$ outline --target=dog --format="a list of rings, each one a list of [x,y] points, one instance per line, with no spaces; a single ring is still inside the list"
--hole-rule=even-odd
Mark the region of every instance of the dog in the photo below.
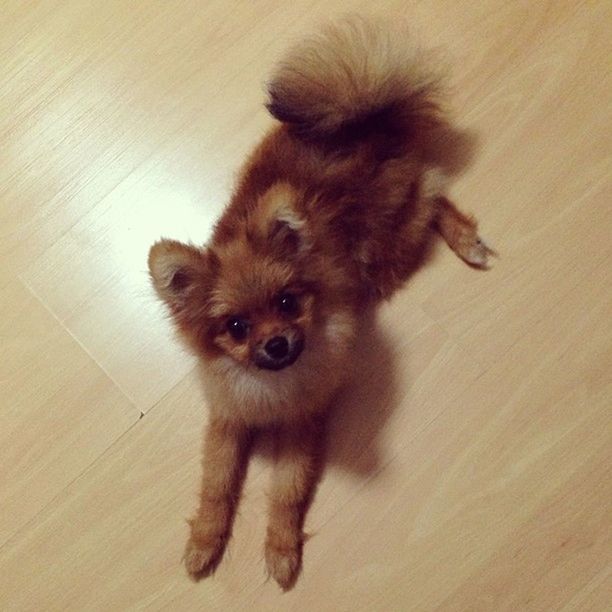
[[[253,434],[263,429],[272,431],[277,442],[265,551],[267,571],[285,591],[293,586],[301,569],[304,517],[320,473],[325,414],[355,365],[352,361],[360,316],[399,289],[420,260],[434,227],[459,256],[473,266],[485,267],[493,251],[479,238],[475,219],[459,211],[444,193],[449,172],[441,153],[444,134],[452,130],[444,108],[444,88],[439,74],[426,55],[409,44],[404,32],[363,19],[352,18],[327,26],[321,33],[294,47],[278,66],[268,86],[268,109],[277,122],[245,163],[229,203],[215,227],[209,243],[202,247],[163,238],[151,247],[148,263],[153,286],[169,310],[178,331],[201,359],[210,414],[204,441],[202,490],[184,558],[189,575],[197,579],[215,571],[229,538]]]

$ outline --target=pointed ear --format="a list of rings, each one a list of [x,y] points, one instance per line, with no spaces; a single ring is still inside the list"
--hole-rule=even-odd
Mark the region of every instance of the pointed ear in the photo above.
[[[150,275],[155,289],[160,298],[168,304],[172,310],[178,310],[195,290],[203,289],[210,284],[215,266],[216,256],[208,250],[202,249],[176,241],[163,239],[152,246],[149,252],[148,263]]]
[[[289,185],[280,183],[275,185],[266,192],[262,197],[257,215],[257,223],[259,231],[268,243],[278,250],[286,254],[293,254],[307,250],[309,246],[309,235],[305,221],[298,210],[298,195]]]

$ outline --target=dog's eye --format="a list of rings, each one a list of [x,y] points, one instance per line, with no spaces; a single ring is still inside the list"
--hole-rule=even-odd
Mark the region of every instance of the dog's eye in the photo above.
[[[249,328],[248,323],[244,320],[238,317],[231,317],[227,322],[226,327],[229,333],[235,341],[239,342],[244,340],[248,333]]]
[[[299,306],[297,297],[293,294],[288,292],[284,292],[279,295],[277,299],[278,309],[282,314],[289,316],[295,316],[298,312]]]

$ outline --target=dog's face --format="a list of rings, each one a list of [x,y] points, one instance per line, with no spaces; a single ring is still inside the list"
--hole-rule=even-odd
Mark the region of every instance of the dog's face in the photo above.
[[[290,367],[298,360],[306,344],[316,317],[316,291],[300,277],[299,270],[292,261],[279,261],[268,255],[262,255],[253,251],[248,243],[241,242],[224,251],[221,260],[221,271],[209,296],[208,309],[211,319],[209,330],[209,341],[240,365],[275,371]]]
[[[320,275],[313,271],[313,263],[316,259],[310,251],[306,229],[290,205],[293,195],[276,188],[262,197],[249,216],[235,220],[221,231],[221,237],[211,247],[202,249],[164,239],[152,247],[149,258],[149,266],[154,285],[159,295],[169,306],[175,322],[197,351],[206,357],[227,356],[236,364],[250,370],[279,371],[289,369],[299,362],[305,349],[324,337],[334,338],[324,330],[330,315],[329,290],[322,286]]]

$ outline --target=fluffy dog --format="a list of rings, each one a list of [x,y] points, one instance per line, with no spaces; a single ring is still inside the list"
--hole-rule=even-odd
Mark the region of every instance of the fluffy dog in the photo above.
[[[203,478],[199,508],[192,522],[185,557],[188,572],[195,578],[210,574],[220,561],[230,534],[252,434],[263,427],[274,432],[277,444],[265,554],[268,571],[284,590],[293,586],[301,566],[304,515],[316,484],[320,466],[322,430],[326,411],[349,372],[358,323],[365,309],[394,294],[418,263],[434,227],[453,250],[470,264],[484,267],[492,251],[478,237],[475,220],[459,212],[443,193],[447,168],[440,150],[450,125],[442,109],[441,81],[424,54],[408,45],[404,34],[358,18],[327,27],[322,33],[291,50],[269,83],[269,111],[278,121],[245,164],[232,197],[205,248],[162,239],[150,248],[149,269],[157,293],[167,305],[178,329],[202,360],[210,413],[204,448]]]

